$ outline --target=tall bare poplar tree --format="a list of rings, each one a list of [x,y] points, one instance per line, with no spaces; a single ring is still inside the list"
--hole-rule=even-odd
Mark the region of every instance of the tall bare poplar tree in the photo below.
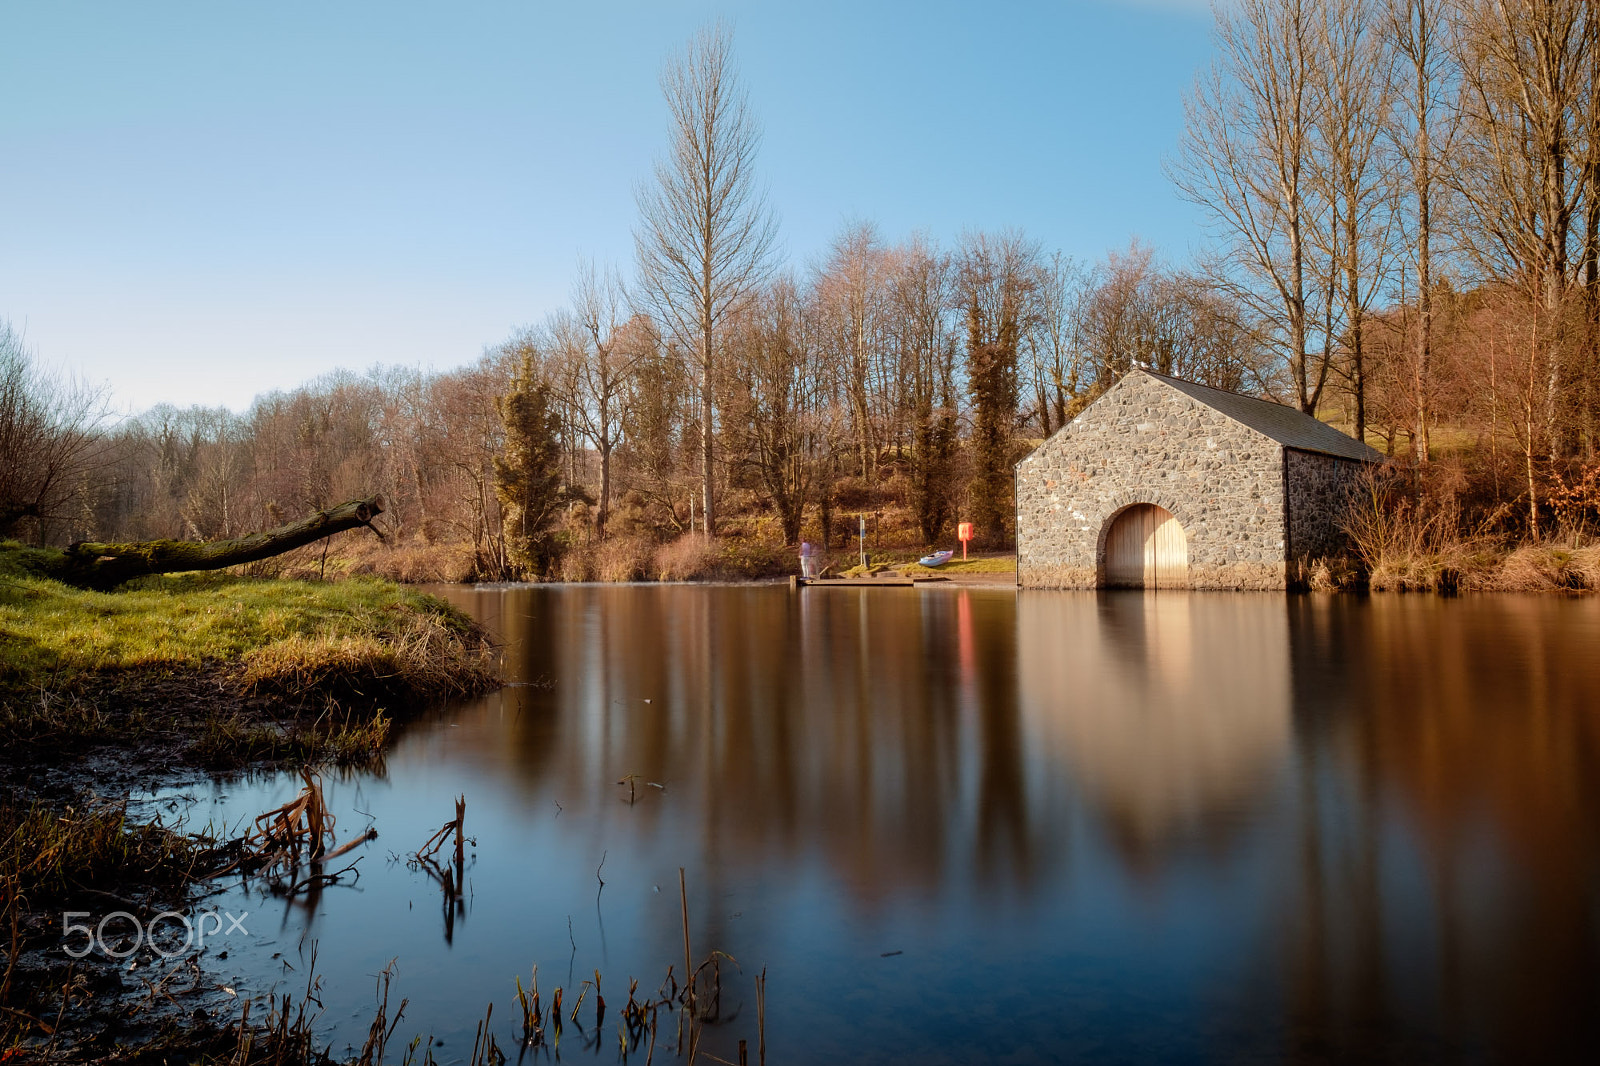
[[[719,334],[730,315],[766,278],[771,271],[777,224],[755,182],[754,164],[761,136],[732,62],[732,32],[720,22],[701,31],[663,72],[660,83],[671,118],[671,142],[666,156],[656,162],[654,181],[637,192],[640,221],[635,236],[642,294],[684,351],[692,354],[699,380],[703,510],[707,531],[715,531],[713,384]]]

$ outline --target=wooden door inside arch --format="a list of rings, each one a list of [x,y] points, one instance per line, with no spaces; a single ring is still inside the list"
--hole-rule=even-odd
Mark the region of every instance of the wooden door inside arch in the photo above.
[[[1128,508],[1118,515],[1107,534],[1105,553],[1105,586],[1110,587],[1154,589],[1165,588],[1186,588],[1188,584],[1186,537],[1181,526],[1171,513],[1156,505],[1138,504]]]

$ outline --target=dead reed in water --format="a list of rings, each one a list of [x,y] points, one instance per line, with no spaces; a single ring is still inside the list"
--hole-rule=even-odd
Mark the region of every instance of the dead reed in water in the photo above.
[[[714,951],[689,971],[689,978],[680,985],[675,964],[670,966],[653,996],[641,996],[637,977],[628,980],[626,999],[614,1018],[618,1057],[623,1060],[642,1051],[647,1066],[653,1064],[662,1010],[669,1012],[676,1022],[676,1054],[693,1062],[700,1058],[727,1063],[702,1048],[704,1026],[720,1022],[721,964],[726,961],[738,968],[738,962],[724,952]],[[520,1045],[524,1050],[544,1047],[558,1053],[564,1026],[575,1026],[586,1049],[598,1053],[605,1034],[607,1011],[601,971],[595,969],[592,980],[584,979],[569,1006],[562,987],[554,989],[547,1006],[542,1002],[536,965],[525,988],[519,976],[515,978],[516,1000],[520,1013]],[[758,1063],[765,1063],[765,970],[756,980]],[[686,876],[680,870],[680,896],[686,959],[690,959]],[[585,1024],[583,1008],[593,990],[592,1020]],[[740,1040],[741,1062],[747,1058],[747,1041]],[[485,1030],[480,1027],[479,1043],[486,1041]]]
[[[240,853],[234,861],[210,876],[216,877],[236,870],[262,877],[289,895],[338,883],[344,874],[355,872],[355,863],[333,873],[323,871],[326,865],[377,836],[376,829],[371,827],[342,845],[328,849],[334,840],[335,816],[328,810],[323,796],[320,776],[307,768],[300,773],[305,786],[296,798],[254,819],[252,831],[232,846]],[[302,860],[310,867],[307,877],[299,877]]]

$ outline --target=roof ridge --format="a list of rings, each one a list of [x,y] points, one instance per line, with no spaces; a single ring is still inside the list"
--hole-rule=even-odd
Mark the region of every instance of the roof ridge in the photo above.
[[[1375,449],[1296,407],[1179,378],[1143,367],[1133,367],[1129,373],[1138,372],[1163,383],[1222,415],[1286,447],[1360,461],[1377,462],[1384,458]]]

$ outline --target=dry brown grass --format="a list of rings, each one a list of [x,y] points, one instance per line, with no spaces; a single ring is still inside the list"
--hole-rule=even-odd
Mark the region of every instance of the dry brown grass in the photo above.
[[[595,559],[594,567],[596,579],[606,582],[625,582],[648,579],[653,576],[656,546],[650,539],[642,536],[624,536],[610,539],[600,544],[594,553]]]
[[[1343,525],[1366,574],[1368,587],[1380,591],[1455,591],[1464,586],[1469,576],[1481,573],[1496,555],[1496,541],[1484,531],[1463,532],[1459,504],[1451,497],[1433,502],[1415,499],[1406,493],[1403,479],[1392,469],[1372,470],[1364,479],[1358,495]]]
[[[409,584],[436,583],[459,583],[472,580],[477,576],[475,559],[469,546],[456,543],[431,543],[421,540],[381,542],[362,530],[332,539],[325,560],[321,545],[313,545],[252,566],[250,572],[262,576],[276,576],[302,579],[374,576]]]
[[[1582,534],[1569,534],[1563,543],[1550,542],[1510,546],[1489,531],[1501,515],[1493,512],[1474,530],[1463,529],[1459,508],[1449,499],[1431,502],[1407,495],[1399,478],[1392,473],[1381,473],[1369,478],[1345,525],[1366,574],[1366,585],[1376,591],[1444,591],[1558,592],[1600,589],[1600,545],[1588,543]],[[1331,571],[1326,577],[1329,584],[1340,584]],[[1313,572],[1311,587],[1320,587]]]
[[[185,756],[192,763],[211,770],[234,770],[264,760],[304,766],[328,765],[381,769],[393,721],[380,710],[371,714],[327,713],[311,722],[279,723],[255,721],[239,715],[212,715]]]
[[[1600,588],[1600,547],[1572,548],[1546,544],[1520,546],[1496,561],[1496,565],[1473,577],[1470,587],[1495,591],[1568,591]]]
[[[686,581],[713,577],[717,572],[720,543],[715,539],[698,534],[688,534],[657,548],[654,557],[655,579],[662,581]]]
[[[379,698],[406,693],[438,698],[467,694],[494,686],[496,677],[492,648],[481,638],[467,639],[436,616],[415,613],[394,630],[382,634],[296,635],[245,653],[238,681],[243,689],[252,694],[294,694],[313,690],[339,698]]]
[[[194,842],[159,825],[132,825],[126,819],[126,802],[67,808],[59,813],[39,804],[21,805],[8,799],[0,801],[0,894],[12,900],[21,895],[35,904],[80,890],[103,886],[116,887],[126,880],[180,882],[190,876],[196,857]]]
[[[1581,577],[1585,588],[1600,590],[1600,544],[1592,544],[1573,549],[1569,569]]]

